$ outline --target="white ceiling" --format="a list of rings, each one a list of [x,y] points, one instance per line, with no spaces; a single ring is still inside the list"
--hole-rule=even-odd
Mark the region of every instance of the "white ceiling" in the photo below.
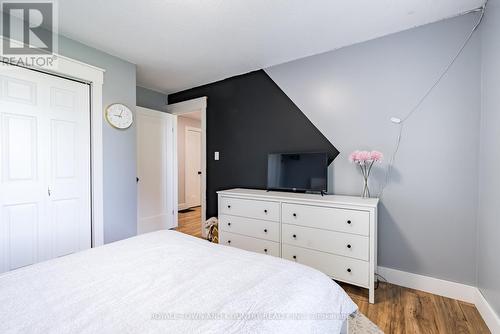
[[[137,64],[138,85],[159,91],[170,93],[212,82],[236,75],[324,52],[454,16],[482,5],[485,0],[247,0],[64,0],[59,2],[59,30],[61,34]]]

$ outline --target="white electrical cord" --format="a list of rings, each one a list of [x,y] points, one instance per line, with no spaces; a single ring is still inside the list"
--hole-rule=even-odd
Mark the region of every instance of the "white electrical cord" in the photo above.
[[[487,0],[483,6],[479,8],[463,13],[463,15],[475,12],[481,12],[481,15],[471,31],[468,35],[458,51],[449,64],[444,69],[435,81],[434,83],[426,92],[418,102],[409,112],[406,116],[401,119],[394,117],[390,119],[393,123],[398,125],[399,129],[395,147],[392,154],[387,167],[385,179],[385,182],[381,188],[378,198],[382,199],[384,190],[389,183],[397,154],[399,150],[403,133],[404,124],[418,109],[439,84],[451,68],[462,53],[472,37],[474,33],[480,25],[484,17],[488,0]]]

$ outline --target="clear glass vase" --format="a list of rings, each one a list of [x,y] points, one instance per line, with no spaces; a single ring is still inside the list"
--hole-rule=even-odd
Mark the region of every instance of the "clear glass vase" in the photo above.
[[[368,184],[368,177],[364,177],[364,184],[363,191],[361,197],[364,198],[369,198],[371,197]]]

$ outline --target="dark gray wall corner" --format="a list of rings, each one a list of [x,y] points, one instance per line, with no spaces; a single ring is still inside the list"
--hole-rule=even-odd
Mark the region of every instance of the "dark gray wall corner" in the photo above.
[[[325,136],[321,133],[263,70],[261,70],[169,95],[169,103],[175,103],[203,96],[208,96],[207,107],[207,217],[217,215],[217,200],[216,191],[236,187],[258,188],[265,189],[267,180],[267,154],[274,152],[328,152],[331,161],[338,155],[338,151]],[[220,151],[220,161],[213,161],[214,151]]]
[[[142,107],[157,110],[163,111],[167,105],[168,97],[166,94],[152,90],[140,86],[136,86],[136,105]]]

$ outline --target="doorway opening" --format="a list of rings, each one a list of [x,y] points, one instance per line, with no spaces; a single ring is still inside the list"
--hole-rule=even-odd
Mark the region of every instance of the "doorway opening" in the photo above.
[[[201,124],[201,111],[178,115],[178,136],[177,140],[178,164],[178,192],[179,230],[186,230],[189,234],[201,237],[201,179],[202,175],[201,168],[202,135]]]
[[[178,231],[195,236],[204,238],[206,234],[203,228],[203,224],[205,220],[206,194],[206,97],[169,105],[167,110],[171,113],[177,116],[177,181],[178,203]]]

